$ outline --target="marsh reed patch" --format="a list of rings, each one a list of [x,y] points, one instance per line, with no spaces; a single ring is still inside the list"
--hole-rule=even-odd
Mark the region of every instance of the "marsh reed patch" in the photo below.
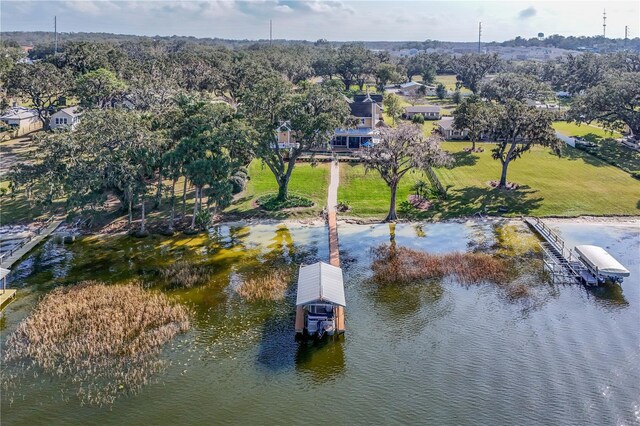
[[[439,280],[447,276],[453,276],[463,283],[478,283],[487,281],[499,284],[504,283],[508,280],[508,269],[505,262],[488,254],[478,253],[464,253],[432,254],[403,247],[383,244],[373,249],[374,260],[372,265],[373,279],[377,284],[405,284],[428,280]]]
[[[30,316],[23,320],[8,338],[5,345],[4,363],[14,362],[19,372],[34,369],[34,374],[40,371],[69,380],[77,389],[76,393],[83,403],[101,405],[112,404],[120,394],[137,392],[156,374],[166,366],[159,356],[161,348],[178,334],[186,332],[190,326],[190,312],[183,306],[171,303],[165,295],[144,290],[141,285],[135,283],[118,286],[108,286],[96,281],[87,281],[71,287],[58,288],[49,293],[39,302]],[[3,381],[7,387],[6,375]]]
[[[206,266],[198,265],[185,261],[177,261],[160,271],[161,275],[168,283],[171,287],[180,288],[192,288],[199,285],[206,284],[211,278],[211,271]]]
[[[276,269],[268,271],[264,274],[255,276],[247,279],[242,282],[238,288],[237,293],[244,299],[250,302],[261,301],[269,301],[282,300],[285,296],[286,291],[291,281],[291,272],[287,269]]]

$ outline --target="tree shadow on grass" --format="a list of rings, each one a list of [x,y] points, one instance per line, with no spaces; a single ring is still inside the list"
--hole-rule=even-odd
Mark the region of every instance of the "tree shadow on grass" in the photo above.
[[[450,154],[454,160],[453,168],[457,167],[468,166],[473,166],[477,164],[479,157],[469,152],[461,151]]]
[[[447,199],[443,203],[441,208],[443,215],[452,217],[459,216],[469,216],[479,213],[491,215],[524,215],[529,214],[539,208],[544,198],[539,196],[534,196],[538,191],[530,188],[529,186],[523,185],[517,190],[505,190],[490,188],[469,187],[450,190]]]
[[[591,154],[587,151],[576,148],[569,146],[563,146],[561,150],[561,157],[567,159],[571,161],[576,161],[580,160],[589,165],[597,167],[603,167],[609,165],[604,161]],[[549,155],[556,157],[554,152],[549,152]]]

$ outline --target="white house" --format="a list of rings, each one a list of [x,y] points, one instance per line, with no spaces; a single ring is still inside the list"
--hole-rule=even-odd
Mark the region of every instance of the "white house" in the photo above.
[[[49,128],[53,130],[58,129],[65,128],[73,130],[79,121],[82,114],[77,106],[72,107],[64,108],[55,113],[51,117],[50,124]]]
[[[14,129],[15,137],[21,136],[28,133],[38,130],[42,128],[42,121],[39,119],[38,112],[35,110],[20,106],[14,106],[6,111],[0,118],[1,121]]]

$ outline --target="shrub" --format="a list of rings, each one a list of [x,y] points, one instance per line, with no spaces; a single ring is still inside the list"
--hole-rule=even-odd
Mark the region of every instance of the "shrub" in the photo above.
[[[336,206],[336,210],[339,212],[343,213],[349,211],[351,208],[347,201],[340,201]]]
[[[165,295],[146,291],[139,285],[108,286],[92,280],[69,288],[57,288],[43,298],[28,318],[22,321],[6,341],[4,361],[25,361],[22,368],[27,369],[36,367],[56,376],[68,378],[79,387],[77,394],[83,402],[100,405],[113,403],[118,395],[124,392],[137,392],[152,375],[160,371],[164,365],[158,356],[162,346],[190,327],[189,313],[185,307],[172,304]]]
[[[189,288],[199,285],[205,284],[211,279],[211,273],[207,267],[195,265],[185,261],[178,261],[161,270],[161,275],[172,287]]]
[[[291,276],[288,270],[272,270],[266,274],[245,280],[239,287],[237,291],[239,295],[248,301],[253,302],[257,301],[280,300],[284,298],[286,290],[290,282]]]
[[[245,189],[246,183],[245,178],[242,177],[238,175],[234,175],[236,176],[231,177],[229,181],[231,183],[232,187],[232,192],[233,194],[237,194],[241,192]]]
[[[303,207],[311,207],[315,204],[307,198],[295,195],[290,195],[284,200],[278,200],[276,194],[270,194],[259,198],[258,197],[257,204],[267,211],[275,211],[284,209],[288,208]]]
[[[415,124],[423,124],[425,120],[423,115],[417,114],[412,117],[412,122]]]

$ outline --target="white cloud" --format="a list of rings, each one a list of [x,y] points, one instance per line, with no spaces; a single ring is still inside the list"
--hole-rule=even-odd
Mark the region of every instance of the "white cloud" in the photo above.
[[[284,13],[293,13],[294,11],[292,8],[287,5],[276,5],[274,9],[279,12]]]
[[[580,19],[575,19],[577,2],[570,0],[558,2],[539,0],[520,0],[500,1],[460,0],[453,1],[431,0],[328,1],[316,0],[222,0],[200,1],[143,0],[137,1],[113,0],[1,0],[2,4],[0,27],[3,31],[29,30],[46,30],[52,27],[53,15],[58,15],[58,31],[79,32],[92,32],[99,31],[128,34],[155,35],[192,35],[198,37],[211,37],[247,39],[264,38],[268,31],[268,19],[277,18],[278,37],[313,40],[320,38],[335,40],[418,40],[431,39],[461,41],[477,40],[477,23],[481,20],[483,24],[483,41],[511,39],[516,36],[534,37],[537,33],[571,35],[601,35],[603,1],[584,0],[579,3]],[[629,25],[632,37],[640,33],[637,21],[629,18],[640,14],[640,3],[633,0],[607,0],[607,34],[614,37],[623,37],[625,25]]]

